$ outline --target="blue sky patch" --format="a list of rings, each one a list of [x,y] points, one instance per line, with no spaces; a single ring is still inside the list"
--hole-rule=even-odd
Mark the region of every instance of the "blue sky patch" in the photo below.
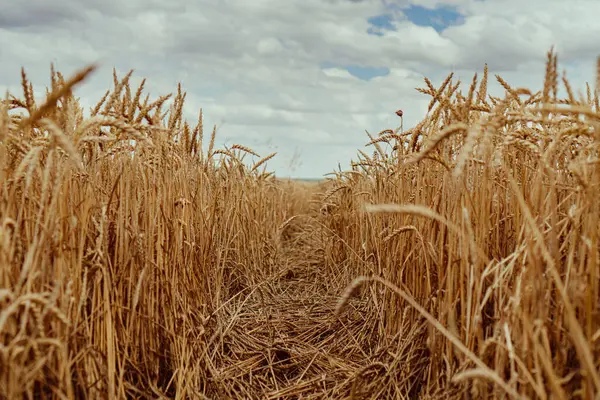
[[[429,9],[421,6],[411,5],[410,6],[402,9],[402,11],[409,21],[419,26],[427,26],[432,27],[439,33],[450,26],[454,25],[458,25],[463,22],[464,16],[458,12],[455,7],[445,6],[438,7],[434,9]]]
[[[339,68],[344,69],[357,78],[366,81],[368,81],[376,77],[383,76],[387,76],[390,72],[389,68],[385,67],[367,67],[356,65],[341,65],[329,62],[321,63],[321,68]]]
[[[362,80],[369,80],[376,77],[381,76],[385,76],[389,74],[390,70],[386,67],[363,67],[355,65],[350,65],[345,67],[348,72],[354,76]]]
[[[383,36],[383,31],[390,30],[396,30],[392,22],[394,17],[390,14],[383,14],[368,18],[367,22],[371,25],[367,31],[370,34],[378,36]]]

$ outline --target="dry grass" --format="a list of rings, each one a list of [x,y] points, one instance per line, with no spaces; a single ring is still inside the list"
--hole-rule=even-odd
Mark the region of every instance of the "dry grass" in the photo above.
[[[339,172],[320,184],[279,180],[266,171],[266,161],[244,145],[215,149],[215,129],[205,138],[201,112],[195,127],[182,119],[185,92],[150,100],[141,87],[130,87],[129,75],[114,78],[114,87],[86,116],[71,92],[94,68],[86,68],[68,80],[54,70],[46,99],[38,104],[26,74],[22,74],[23,98],[8,96],[0,105],[0,398],[354,398],[596,398],[600,392],[600,187],[600,109],[597,89],[577,98],[565,77],[561,80],[568,97],[557,98],[559,79],[556,56],[549,51],[543,90],[535,94],[496,78],[506,91],[505,99],[487,96],[487,67],[480,83],[475,76],[465,94],[450,75],[438,89],[428,80],[421,92],[432,97],[427,116],[413,130],[387,130],[369,138],[374,155],[361,154],[351,171]]]

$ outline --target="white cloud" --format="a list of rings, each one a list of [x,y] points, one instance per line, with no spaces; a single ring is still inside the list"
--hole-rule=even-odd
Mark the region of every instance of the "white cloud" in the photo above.
[[[147,88],[154,97],[175,90],[179,81],[188,93],[187,117],[194,121],[201,106],[204,110],[205,126],[219,125],[219,142],[246,144],[265,155],[276,149],[280,153],[269,165],[281,175],[319,176],[347,163],[367,140],[364,129],[374,133],[397,125],[396,109],[403,108],[406,128],[422,119],[429,99],[415,91],[425,75],[438,85],[452,68],[466,82],[488,62],[492,73],[499,73],[513,86],[542,86],[545,52],[554,44],[577,90],[583,87],[585,80],[594,80],[595,58],[600,52],[600,45],[594,39],[600,32],[600,2],[581,0],[562,1],[388,0],[290,0],[283,2],[272,0],[173,1],[59,0],[52,2],[33,0],[17,5],[8,0],[0,0],[0,90],[19,90],[19,68],[23,65],[39,88],[47,84],[51,61],[66,75],[89,63],[100,61],[101,70],[76,92],[88,106],[93,104],[112,83],[112,66],[122,74],[135,68],[134,82],[148,77]],[[464,16],[463,23],[439,33],[432,28],[417,26],[402,16],[401,7],[410,4],[432,7],[443,5],[455,6]],[[384,31],[382,36],[368,35],[368,18],[388,12],[396,16],[396,31]],[[389,75],[364,81],[344,69],[349,65],[390,68]],[[298,151],[303,163],[294,171],[289,165]],[[501,93],[497,85],[490,90]]]

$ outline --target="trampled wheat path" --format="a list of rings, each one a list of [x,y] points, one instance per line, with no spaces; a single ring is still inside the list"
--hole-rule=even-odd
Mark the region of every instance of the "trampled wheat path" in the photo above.
[[[319,207],[312,207],[283,223],[277,245],[279,249],[278,268],[263,282],[248,290],[237,299],[223,307],[219,320],[223,321],[223,330],[219,332],[215,352],[215,377],[212,383],[222,398],[280,399],[285,398],[319,399],[324,398],[363,398],[367,394],[372,398],[394,398],[408,393],[394,393],[398,387],[382,384],[386,376],[390,382],[397,377],[388,373],[389,366],[383,363],[396,358],[398,373],[402,371],[401,353],[405,350],[407,357],[416,344],[410,342],[410,335],[396,338],[387,348],[378,347],[379,337],[377,320],[367,316],[373,311],[365,300],[351,299],[344,313],[337,318],[335,312],[340,300],[342,284],[332,281],[333,276],[325,270],[324,240],[327,236],[319,222]],[[411,371],[403,371],[406,380],[411,379]]]

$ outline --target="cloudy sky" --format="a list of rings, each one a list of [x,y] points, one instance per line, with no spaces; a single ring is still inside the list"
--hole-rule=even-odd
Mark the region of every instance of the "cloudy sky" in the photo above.
[[[145,77],[152,97],[172,92],[180,81],[188,94],[186,117],[193,122],[202,107],[206,126],[218,125],[218,144],[244,144],[265,155],[277,150],[278,156],[268,164],[280,176],[317,178],[335,169],[340,162],[344,168],[368,140],[365,130],[373,133],[398,126],[395,110],[404,109],[406,129],[423,119],[429,99],[413,89],[423,86],[423,76],[429,77],[437,86],[451,70],[466,82],[488,62],[492,74],[501,74],[512,86],[542,87],[545,54],[553,44],[558,51],[560,64],[578,90],[595,80],[595,59],[600,53],[600,0],[412,0],[26,0],[0,0],[0,90],[18,93],[21,67],[25,67],[41,95],[49,80],[49,66],[52,61],[64,75],[97,61],[101,69],[75,92],[87,106],[95,103],[112,83],[112,67],[122,74],[134,68],[134,83]],[[492,95],[502,93],[496,85],[491,86]]]

